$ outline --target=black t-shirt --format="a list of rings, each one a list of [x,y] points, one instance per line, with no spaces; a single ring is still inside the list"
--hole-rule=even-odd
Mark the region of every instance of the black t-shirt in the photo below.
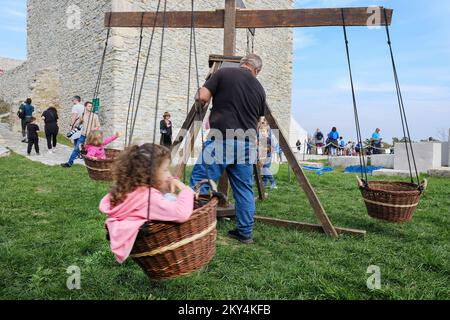
[[[45,124],[49,124],[56,123],[58,119],[58,117],[56,113],[54,111],[47,109],[47,110],[43,112],[42,116],[45,117]]]
[[[39,130],[39,126],[35,124],[31,123],[27,125],[27,131],[28,139],[38,139],[38,133],[37,133]]]
[[[259,117],[264,116],[266,104],[266,95],[264,89],[258,80],[254,77],[250,71],[244,68],[223,68],[216,72],[204,85],[213,95],[213,106],[210,117],[210,127],[221,131],[225,138],[226,129],[242,129],[245,131],[251,129],[256,130]]]

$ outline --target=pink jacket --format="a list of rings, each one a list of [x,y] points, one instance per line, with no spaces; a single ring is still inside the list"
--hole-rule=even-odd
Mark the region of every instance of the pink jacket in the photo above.
[[[109,144],[116,140],[118,137],[116,135],[106,138],[104,141],[100,146],[86,145],[85,144],[85,149],[87,152],[86,157],[91,158],[95,158],[101,160],[105,160],[106,158],[106,153],[104,147]]]
[[[111,209],[110,200],[110,194],[106,195],[101,201],[99,207],[100,211],[108,216],[106,223],[109,232],[111,249],[119,263],[123,263],[128,257],[132,249],[140,228],[147,220],[148,199],[149,191],[148,187],[140,187],[128,195],[125,201]],[[152,188],[150,202],[150,221],[164,221],[180,223],[186,222],[193,213],[194,201],[194,192],[191,188],[186,188],[179,193],[176,202],[172,202],[165,199],[163,194],[156,189]]]

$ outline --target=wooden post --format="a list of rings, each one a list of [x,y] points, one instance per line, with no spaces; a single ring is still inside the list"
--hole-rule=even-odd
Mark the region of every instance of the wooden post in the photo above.
[[[236,0],[225,0],[224,28],[224,56],[234,56],[236,49]]]
[[[236,0],[225,0],[224,28],[224,39],[223,52],[224,56],[234,56],[236,49]],[[228,197],[229,183],[228,178],[225,173],[219,180],[218,190]],[[228,207],[229,203],[225,204],[220,204],[221,207]]]

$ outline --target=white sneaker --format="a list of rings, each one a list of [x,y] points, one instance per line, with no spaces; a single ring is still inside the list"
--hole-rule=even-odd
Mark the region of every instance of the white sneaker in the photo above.
[[[51,152],[56,153],[56,148],[55,148],[51,150],[53,151]]]
[[[52,154],[54,152],[52,150],[48,150],[48,154]]]

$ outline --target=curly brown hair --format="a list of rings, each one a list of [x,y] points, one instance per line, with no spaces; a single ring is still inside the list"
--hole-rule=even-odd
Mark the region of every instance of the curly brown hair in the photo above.
[[[128,194],[143,186],[150,187],[158,187],[159,182],[154,179],[157,171],[165,159],[171,159],[171,153],[169,149],[163,146],[148,143],[141,146],[132,146],[121,153],[114,163],[112,170],[113,180],[113,184],[110,190],[111,202],[111,206],[116,206],[123,202]]]

